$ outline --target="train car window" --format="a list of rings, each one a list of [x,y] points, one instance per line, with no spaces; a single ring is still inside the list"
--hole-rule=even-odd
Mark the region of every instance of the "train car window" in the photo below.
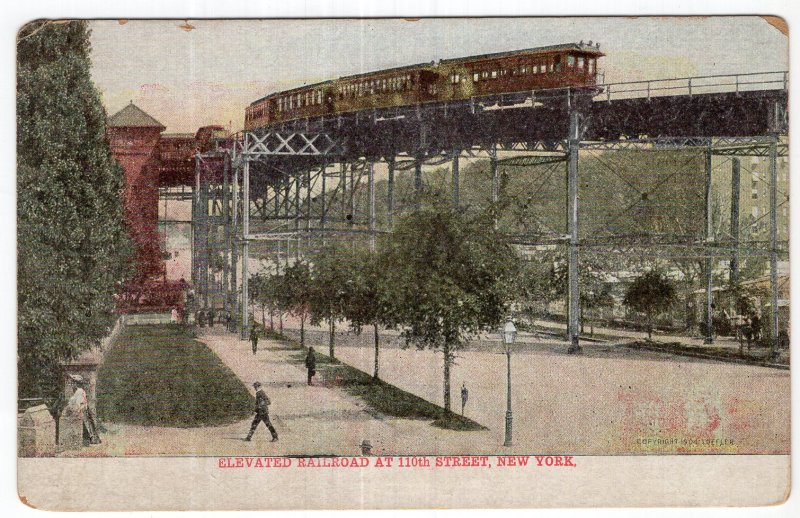
[[[555,56],[553,60],[553,62],[551,66],[553,66],[555,71],[557,72],[561,71],[561,56]]]
[[[497,77],[497,70],[492,70],[491,73],[491,77],[492,79],[496,79]]]
[[[319,90],[317,92],[317,104],[322,104],[322,92],[323,91]]]
[[[473,82],[478,82],[480,79],[480,75],[478,72],[474,72],[476,73],[473,73]]]
[[[567,66],[572,67],[575,65],[575,56],[570,54],[570,55],[567,56]]]
[[[583,58],[582,56],[577,58],[577,67],[581,69],[585,68],[584,56]]]
[[[590,75],[594,75],[596,66],[596,59],[589,59],[588,61],[589,65],[588,69]]]

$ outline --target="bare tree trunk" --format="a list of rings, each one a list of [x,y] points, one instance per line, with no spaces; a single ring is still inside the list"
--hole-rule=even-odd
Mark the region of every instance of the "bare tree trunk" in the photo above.
[[[373,323],[374,331],[374,367],[373,380],[379,380],[379,338],[378,323]]]
[[[329,356],[333,359],[335,356],[335,319],[331,318],[329,320]]]
[[[280,332],[282,336],[284,331],[283,320],[283,312],[279,312],[279,322]]]
[[[270,311],[270,329],[274,331],[274,309],[271,308]]]
[[[262,304],[261,306],[262,314],[262,325],[266,326],[266,314],[265,309],[266,309],[265,305]]]
[[[450,345],[449,341],[445,341],[443,348],[444,364],[444,408],[446,412],[451,412],[450,384],[450,376],[451,358]]]
[[[301,316],[301,327],[300,332],[301,346],[305,346],[304,335],[304,331],[305,315],[304,312]]]

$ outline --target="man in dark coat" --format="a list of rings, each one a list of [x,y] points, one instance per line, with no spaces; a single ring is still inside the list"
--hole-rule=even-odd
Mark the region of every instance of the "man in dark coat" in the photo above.
[[[250,430],[244,441],[251,441],[253,435],[259,423],[263,421],[270,432],[272,436],[272,442],[276,442],[278,439],[278,435],[274,427],[270,422],[268,408],[271,402],[270,400],[262,388],[260,382],[255,382],[253,385],[256,391],[256,401],[255,416],[252,422]]]
[[[312,385],[312,378],[316,372],[316,360],[314,351],[313,347],[309,347],[307,355],[305,359],[305,365],[308,370],[308,385]]]
[[[251,328],[249,337],[251,342],[252,347],[252,351],[254,355],[257,353],[258,341],[258,330],[255,324]]]

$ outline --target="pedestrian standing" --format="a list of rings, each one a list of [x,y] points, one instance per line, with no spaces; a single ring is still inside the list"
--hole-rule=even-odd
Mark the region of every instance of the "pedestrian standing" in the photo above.
[[[211,308],[208,313],[208,326],[212,328],[215,326],[215,313],[213,309],[214,308]]]
[[[254,323],[251,328],[249,337],[251,342],[253,355],[257,354],[258,342],[258,330],[256,324]]]
[[[309,347],[305,360],[305,365],[307,369],[308,373],[308,385],[312,385],[312,378],[316,373],[316,360],[314,351],[313,347]]]
[[[278,441],[278,435],[269,418],[269,413],[268,408],[271,402],[262,387],[260,382],[256,381],[253,386],[256,391],[256,399],[255,416],[252,422],[250,430],[244,441],[251,441],[252,438],[259,423],[263,421],[270,432],[272,436],[272,442]]]
[[[69,375],[75,385],[75,391],[68,401],[67,406],[72,412],[80,417],[83,425],[83,431],[84,437],[88,437],[89,444],[100,444],[101,441],[97,432],[97,427],[94,416],[91,411],[88,404],[88,400],[85,389],[86,383],[83,377],[79,375]]]
[[[464,414],[465,406],[467,402],[469,396],[469,392],[466,386],[465,381],[464,383],[463,381],[461,390],[462,412],[462,417]]]

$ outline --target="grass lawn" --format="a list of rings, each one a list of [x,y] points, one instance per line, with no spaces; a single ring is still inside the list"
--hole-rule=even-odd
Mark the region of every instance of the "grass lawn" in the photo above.
[[[151,426],[192,427],[233,423],[252,414],[253,399],[248,390],[206,345],[193,339],[191,331],[179,325],[143,325],[127,327],[113,347],[106,352],[104,362],[98,373],[97,400],[99,416],[105,421]]]
[[[315,350],[317,373],[322,380],[323,385],[340,387],[348,393],[360,398],[368,404],[370,408],[389,416],[413,419],[430,419],[434,426],[447,429],[465,431],[485,430],[485,427],[476,422],[452,412],[447,412],[441,407],[381,380],[373,380],[372,376],[360,370],[332,359],[328,356]],[[280,339],[299,351],[291,357],[297,363],[304,364],[307,349],[295,342],[282,337]]]
[[[715,359],[733,361],[742,361],[754,364],[761,364],[770,361],[772,352],[771,348],[758,348],[754,347],[747,351],[745,346],[745,352],[741,356],[738,349],[726,347],[720,347],[711,345],[695,346],[672,342],[667,343],[654,341],[635,341],[623,344],[627,348],[661,351],[678,355],[706,357]],[[789,363],[788,357],[782,357],[778,363]]]

